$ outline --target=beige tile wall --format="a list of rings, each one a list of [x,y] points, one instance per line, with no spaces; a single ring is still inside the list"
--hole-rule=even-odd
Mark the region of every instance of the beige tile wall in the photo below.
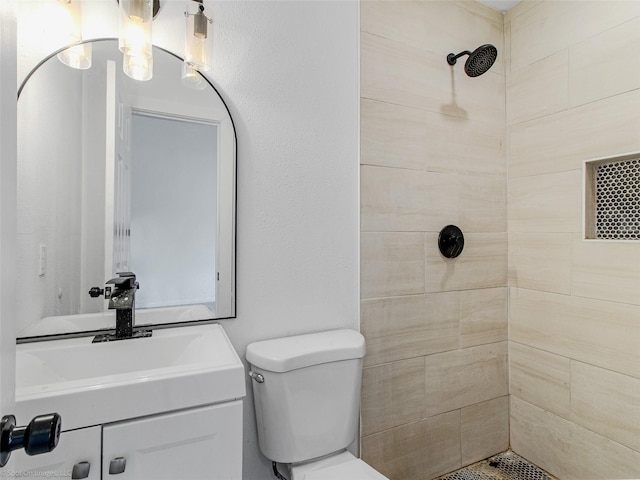
[[[562,2],[524,1],[503,17],[475,2],[453,1],[361,2],[362,35],[361,102],[362,329],[368,341],[362,396],[362,457],[392,479],[429,479],[506,448],[509,428],[507,393],[507,277],[509,286],[509,375],[511,443],[514,450],[563,479],[640,478],[640,245],[582,240],[582,161],[640,150],[640,6],[638,1]],[[476,80],[465,77],[460,65],[449,69],[443,56],[491,41],[502,53],[492,71]],[[436,248],[437,232],[447,223],[456,223],[466,232],[466,250],[458,260],[443,259]]]
[[[509,267],[509,355],[511,404],[510,439],[513,450],[564,480],[640,478],[640,242],[582,241],[582,164],[586,160],[640,150],[640,48],[640,5],[638,1],[547,1],[522,2],[504,17],[507,48],[506,64]]]
[[[505,126],[505,68],[503,15],[476,2],[460,0],[361,1],[361,329],[367,340],[362,397],[362,458],[394,480],[428,480],[505,449],[508,445],[509,414],[507,360],[507,210]],[[486,75],[473,79],[463,74],[464,56],[454,68],[446,63],[446,54],[471,49],[490,42],[499,49],[498,61]],[[437,248],[438,231],[447,224],[457,224],[465,233],[465,250],[457,260],[443,259]]]
[[[555,475],[562,480],[593,480],[638,479],[637,469],[640,464],[640,453],[576,423],[525,401],[512,394],[511,399],[510,439],[513,450],[523,455],[530,461]]]

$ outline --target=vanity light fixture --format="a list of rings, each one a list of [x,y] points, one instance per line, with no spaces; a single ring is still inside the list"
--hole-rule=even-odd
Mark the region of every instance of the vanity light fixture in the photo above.
[[[123,55],[123,71],[131,78],[143,81],[151,79],[153,74],[152,43],[152,23],[154,16],[154,0],[119,0],[120,22],[119,27],[119,48]]]
[[[153,76],[153,64],[152,23],[160,8],[160,0],[116,0],[119,5],[119,49],[123,55],[123,69],[125,74],[136,80],[143,81],[150,80]],[[206,88],[207,83],[200,73],[211,71],[212,63],[213,17],[206,14],[203,0],[189,0],[185,13],[186,22],[185,48],[181,82],[187,87],[199,90]],[[86,69],[91,68],[91,42],[82,43],[80,15],[81,11],[80,0],[58,0],[63,12],[65,29],[69,32],[66,43],[73,45],[57,55],[59,60],[73,68]]]
[[[60,61],[71,68],[84,70],[91,67],[92,57],[92,47],[90,43],[79,44],[82,40],[81,4],[80,0],[58,0],[60,17],[59,21],[60,25],[64,30],[65,39],[63,40],[65,44],[71,44],[72,46],[59,53],[57,57]]]
[[[200,89],[205,88],[206,84],[199,72],[206,72],[211,70],[212,61],[211,60],[213,32],[209,25],[213,23],[213,19],[205,14],[205,8],[203,0],[190,0],[185,11],[186,23],[185,48],[182,81],[183,84],[191,88]]]

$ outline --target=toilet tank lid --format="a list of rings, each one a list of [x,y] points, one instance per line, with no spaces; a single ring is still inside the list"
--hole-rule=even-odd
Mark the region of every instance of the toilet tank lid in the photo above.
[[[284,372],[319,364],[352,359],[362,358],[365,353],[365,339],[360,333],[349,329],[340,329],[310,334],[300,335],[281,338],[257,342],[248,345],[246,352],[247,361],[254,366],[271,372]]]

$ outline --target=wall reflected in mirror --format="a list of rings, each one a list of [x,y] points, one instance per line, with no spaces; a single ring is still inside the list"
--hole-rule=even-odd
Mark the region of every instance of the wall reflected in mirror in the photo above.
[[[115,316],[104,297],[92,298],[88,293],[91,287],[102,287],[120,271],[134,271],[141,286],[136,295],[136,324],[143,325],[235,317],[235,175],[236,145],[233,124],[225,104],[211,84],[202,90],[187,88],[181,83],[182,59],[154,46],[154,78],[146,82],[133,81],[123,73],[116,39],[92,41],[93,58],[90,70],[68,68],[53,55],[34,69],[21,88],[18,101],[18,270],[16,281],[19,294],[19,338],[114,328]]]

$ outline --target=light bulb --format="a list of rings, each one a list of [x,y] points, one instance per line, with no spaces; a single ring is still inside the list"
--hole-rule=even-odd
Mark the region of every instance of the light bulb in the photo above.
[[[126,75],[135,80],[142,81],[146,81],[151,79],[153,75],[153,58],[143,55],[138,55],[126,53],[123,53],[123,70]]]
[[[182,84],[187,87],[196,90],[201,90],[206,89],[207,83],[198,70],[191,65],[184,61],[182,71]]]
[[[126,44],[125,52],[131,55],[144,55],[148,47],[147,39],[145,34],[145,30],[141,23],[130,23],[126,26],[125,39],[125,46]]]
[[[153,4],[152,0],[119,0],[120,6],[120,25],[119,48],[121,52],[135,56],[143,55],[148,56],[152,56],[152,34]]]
[[[200,71],[205,72],[210,71],[212,63],[211,58],[213,34],[213,20],[205,14],[205,9],[203,4],[197,0],[193,0],[188,3],[185,13],[186,21],[185,50],[185,62],[191,65]]]

